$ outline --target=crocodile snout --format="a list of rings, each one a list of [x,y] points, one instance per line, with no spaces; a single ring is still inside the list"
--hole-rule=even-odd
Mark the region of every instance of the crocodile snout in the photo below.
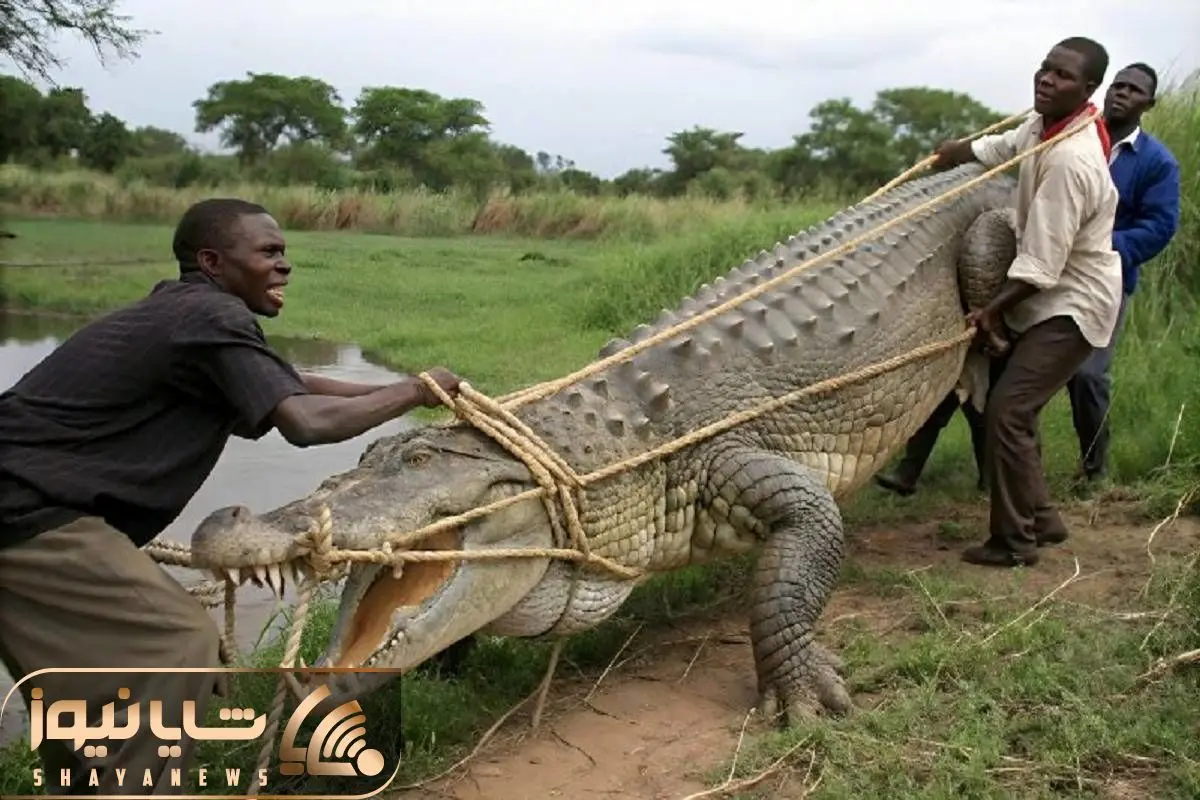
[[[193,566],[210,571],[215,578],[241,584],[249,581],[269,588],[279,595],[283,595],[286,577],[298,583],[307,571],[296,559],[296,535],[278,529],[253,513],[251,509],[241,504],[216,509],[201,521],[192,536]]]

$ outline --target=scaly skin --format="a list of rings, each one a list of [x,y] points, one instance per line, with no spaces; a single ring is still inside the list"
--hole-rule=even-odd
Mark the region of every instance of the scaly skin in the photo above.
[[[586,488],[581,514],[591,552],[651,574],[761,547],[751,589],[750,628],[762,701],[791,721],[811,711],[844,712],[851,707],[838,658],[814,641],[814,627],[834,587],[843,557],[843,530],[837,502],[868,482],[965,375],[966,344],[867,381],[808,398],[691,447]],[[1009,213],[1015,182],[998,177],[902,224],[847,257],[799,273],[790,282],[582,382],[515,412],[580,474],[622,460],[765,400],[962,333],[965,312],[991,299],[1014,252]],[[531,558],[489,562],[409,564],[402,569],[353,566],[342,594],[340,616],[323,663],[408,670],[476,631],[513,636],[565,635],[598,625],[621,605],[636,583],[596,569],[581,570],[572,596],[573,564]],[[478,430],[458,427],[421,429],[373,442],[356,468],[329,479],[311,496],[257,517],[242,509],[221,509],[202,524],[192,538],[195,563],[220,569],[286,561],[297,556],[294,536],[310,526],[316,500],[330,505],[338,547],[378,548],[384,538],[536,486],[526,468]],[[976,164],[903,184],[875,202],[854,207],[731,272],[632,334],[640,340],[904,212],[982,172]],[[423,547],[555,547],[542,504],[535,498],[483,518]],[[329,687],[342,696],[361,696],[389,678],[362,674],[331,677]],[[601,350],[603,356],[629,345],[619,339]]]

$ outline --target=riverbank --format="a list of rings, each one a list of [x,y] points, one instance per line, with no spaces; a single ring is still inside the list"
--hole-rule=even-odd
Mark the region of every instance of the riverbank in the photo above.
[[[980,575],[955,563],[954,550],[981,536],[982,522],[964,425],[956,419],[938,445],[918,497],[902,501],[868,487],[845,509],[855,547],[843,581],[914,615],[920,626],[895,647],[853,609],[826,618],[851,669],[853,691],[893,704],[832,732],[810,729],[828,786],[856,786],[894,797],[917,796],[928,770],[899,748],[880,762],[869,739],[922,729],[937,718],[940,740],[981,751],[975,758],[939,755],[939,786],[984,794],[1014,787],[1012,773],[1000,772],[1019,744],[1026,773],[1015,786],[1021,796],[1038,796],[1066,758],[1087,756],[1087,776],[1114,763],[1102,746],[1120,731],[1123,754],[1161,761],[1164,747],[1190,761],[1163,778],[1171,792],[1200,780],[1187,764],[1200,761],[1200,752],[1178,732],[1177,709],[1186,678],[1168,678],[1141,699],[1147,732],[1128,731],[1129,717],[1110,696],[1122,679],[1156,656],[1174,654],[1195,632],[1191,591],[1170,596],[1189,577],[1176,560],[1161,556],[1150,594],[1126,598],[1122,613],[1151,615],[1125,620],[1100,651],[1063,650],[1064,641],[1096,642],[1097,616],[1052,601],[1021,620],[1023,634],[998,637],[1004,648],[988,654],[989,676],[956,665],[955,684],[947,684],[939,667],[969,632],[979,638],[1007,624],[1054,587],[1043,582],[1071,563],[1059,550],[1045,570],[999,580],[994,592],[981,596]],[[761,247],[818,219],[820,211],[771,215],[653,244],[552,242],[499,237],[417,239],[330,233],[289,233],[289,248],[297,269],[283,316],[264,325],[269,332],[355,342],[401,372],[443,363],[493,395],[563,374],[586,363],[609,336],[625,332]],[[1142,513],[1170,510],[1195,476],[1200,442],[1196,372],[1185,368],[1200,345],[1200,325],[1179,296],[1159,283],[1176,263],[1171,252],[1136,296],[1115,366],[1113,474],[1122,489],[1081,504],[1070,501],[1067,486],[1077,450],[1064,397],[1056,398],[1044,415],[1044,448],[1055,489],[1085,527],[1088,509],[1107,509],[1122,494],[1142,499]],[[367,710],[372,735],[402,731],[408,746],[402,783],[433,774],[462,755],[502,712],[537,686],[547,659],[545,644],[489,639],[452,679],[425,673],[371,697]],[[4,256],[10,260],[90,259],[96,266],[10,268],[5,289],[21,306],[94,313],[134,299],[172,271],[171,263],[104,266],[120,259],[167,255],[169,227],[42,221],[11,221],[18,238]],[[654,581],[637,592],[615,621],[571,641],[559,674],[594,683],[640,624],[643,637],[668,638],[683,614],[707,617],[737,609],[744,560]],[[1008,726],[1052,701],[1036,670],[1054,662],[1054,685],[1075,697],[1053,729]],[[1098,529],[1082,530],[1074,550],[1087,574],[1115,570],[1137,555],[1131,546],[1098,563]],[[318,654],[331,617],[324,606],[306,632],[305,656]],[[1114,680],[1090,686],[1097,651],[1122,662]],[[0,761],[0,795],[16,792],[21,765]],[[1096,741],[1064,740],[1073,725],[1091,725]],[[868,760],[874,764],[870,786],[849,780]],[[942,625],[940,619],[964,607],[979,616]],[[869,533],[882,529],[906,533],[882,544]],[[967,710],[966,701],[994,703],[987,715]],[[255,654],[264,665],[279,659],[277,646]],[[788,740],[765,735],[760,753]],[[1167,734],[1149,734],[1155,722],[1170,723]],[[396,734],[371,746],[397,747]],[[751,686],[753,673],[741,671],[737,680]],[[1143,636],[1149,643],[1145,652],[1131,645]],[[826,788],[825,797],[854,796]]]

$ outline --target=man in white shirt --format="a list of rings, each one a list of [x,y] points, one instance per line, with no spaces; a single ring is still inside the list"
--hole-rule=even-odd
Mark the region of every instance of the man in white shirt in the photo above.
[[[1115,328],[1122,291],[1121,259],[1112,246],[1113,223],[1118,197],[1108,166],[1110,144],[1103,120],[1099,119],[1020,163],[1017,208],[1018,253],[995,300],[970,315],[992,353],[1004,362],[986,409],[987,476],[991,491],[990,537],[984,544],[966,549],[962,558],[969,563],[1003,567],[1036,564],[1038,545],[1062,542],[1068,536],[1065,524],[1052,505],[1043,470],[1037,438],[1038,418],[1041,410],[1095,350],[1107,346]],[[1103,46],[1085,37],[1070,37],[1053,46],[1034,74],[1035,115],[1014,130],[968,142],[950,142],[939,147],[935,168],[949,168],[975,159],[990,167],[1003,163],[1096,111],[1089,100],[1104,79],[1109,59]],[[1002,355],[995,348],[1007,340],[1008,345]]]

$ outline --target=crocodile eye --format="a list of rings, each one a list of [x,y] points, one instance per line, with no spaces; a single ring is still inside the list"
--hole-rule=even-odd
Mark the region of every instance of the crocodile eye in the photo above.
[[[417,468],[422,466],[431,458],[431,453],[427,450],[421,449],[408,454],[404,458],[404,462],[406,466]]]

